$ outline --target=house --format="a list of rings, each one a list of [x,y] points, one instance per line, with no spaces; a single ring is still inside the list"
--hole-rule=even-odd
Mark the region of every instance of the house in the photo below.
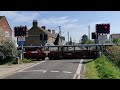
[[[52,29],[52,32],[49,28],[47,31],[45,26],[39,27],[38,24],[37,20],[33,20],[33,25],[31,29],[29,30],[28,31],[28,37],[25,38],[25,46],[41,46],[42,45],[43,46],[47,43],[54,43],[55,40],[57,36],[54,29],[53,31]],[[40,38],[43,38],[43,36],[46,36],[46,39],[45,40]]]
[[[12,42],[12,30],[5,16],[0,16],[0,43],[1,45],[1,41],[4,40],[11,40]]]
[[[109,37],[110,41],[111,41],[116,38],[120,38],[120,34],[111,34]]]

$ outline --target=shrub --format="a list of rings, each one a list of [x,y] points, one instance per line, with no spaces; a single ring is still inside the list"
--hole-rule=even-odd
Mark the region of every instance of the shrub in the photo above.
[[[106,55],[109,60],[110,60],[117,65],[120,66],[120,47],[118,46],[110,46],[112,47],[107,47],[106,52],[108,53]]]
[[[32,59],[27,59],[25,58],[21,61],[24,63],[28,63],[32,62]]]
[[[8,63],[6,62],[12,62],[14,57],[16,57],[18,53],[17,49],[16,49],[15,45],[12,41],[6,40],[7,41],[3,41],[1,42],[0,53],[1,51],[4,57],[4,60],[2,61],[0,59],[0,62]]]

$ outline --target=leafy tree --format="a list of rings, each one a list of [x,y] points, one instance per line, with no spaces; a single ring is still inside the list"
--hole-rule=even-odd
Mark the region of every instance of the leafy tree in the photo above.
[[[59,38],[60,38],[59,34],[58,34],[55,41],[54,40],[54,45],[59,45]]]
[[[16,48],[14,43],[12,41],[6,40],[7,41],[2,41],[1,43],[0,52],[4,55],[5,59],[3,60],[8,60],[8,62],[12,60],[14,56],[15,58],[18,54],[17,48]]]
[[[87,35],[83,35],[81,41],[82,44],[85,44],[86,41],[88,41],[88,36]]]
[[[114,38],[113,41],[113,43],[118,44],[120,44],[120,38]]]

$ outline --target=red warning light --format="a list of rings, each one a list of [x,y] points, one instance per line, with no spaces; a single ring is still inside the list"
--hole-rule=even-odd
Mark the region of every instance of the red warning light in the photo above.
[[[105,25],[105,29],[108,29],[107,25],[106,27]]]

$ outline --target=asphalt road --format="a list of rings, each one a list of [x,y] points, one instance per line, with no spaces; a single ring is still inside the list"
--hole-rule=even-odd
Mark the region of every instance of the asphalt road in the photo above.
[[[25,68],[21,70],[17,71],[17,73],[11,75],[4,78],[2,79],[80,79],[80,71],[83,71],[83,67],[81,63],[84,61],[81,59],[73,59],[71,60],[49,60],[41,61],[38,63],[32,66]]]

